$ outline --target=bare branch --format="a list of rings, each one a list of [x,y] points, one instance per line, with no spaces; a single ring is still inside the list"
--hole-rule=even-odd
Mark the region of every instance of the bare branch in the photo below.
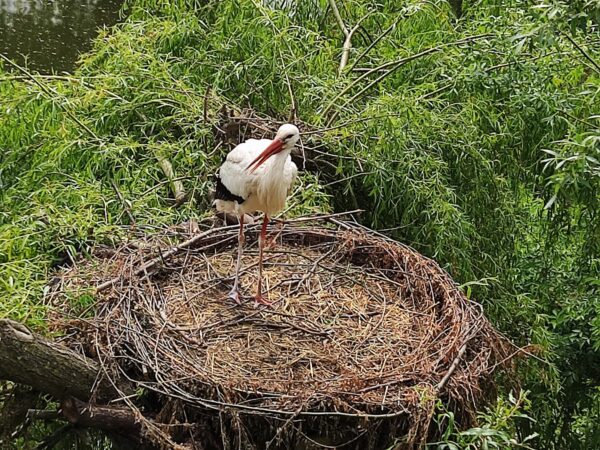
[[[453,361],[449,369],[445,375],[435,388],[439,392],[445,385],[451,376],[458,366],[462,357],[465,352],[467,347],[467,343],[463,344],[454,360]]]
[[[338,8],[336,2],[335,4],[335,0],[329,0],[329,3],[332,9],[337,22],[344,35],[344,36],[348,37],[349,32],[342,19]]]
[[[369,15],[369,13],[360,19],[357,23],[348,33],[344,41],[341,60],[340,61],[340,65],[338,71],[339,74],[341,74],[346,66],[349,58],[349,53],[352,47],[351,40],[353,35],[359,28],[362,21],[366,19]]]
[[[331,7],[337,22],[345,37],[342,49],[342,54],[338,71],[338,74],[341,74],[346,66],[349,58],[349,53],[352,47],[351,39],[353,35],[359,28],[362,21],[366,19],[370,15],[368,14],[361,18],[353,28],[349,30],[344,23],[336,3],[335,4],[335,0],[328,0]]]

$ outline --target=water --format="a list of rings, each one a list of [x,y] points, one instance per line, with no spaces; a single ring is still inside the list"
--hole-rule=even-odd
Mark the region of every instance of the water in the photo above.
[[[119,12],[124,0],[0,0],[0,52],[22,65],[27,64],[28,69],[47,74],[73,71],[80,54],[90,49],[92,41],[97,35],[99,28],[115,24],[119,18]]]

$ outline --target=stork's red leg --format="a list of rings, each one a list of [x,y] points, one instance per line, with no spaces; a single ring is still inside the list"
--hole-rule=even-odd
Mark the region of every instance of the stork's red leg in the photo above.
[[[265,242],[267,226],[269,222],[269,217],[265,213],[264,217],[259,240],[259,275],[258,280],[257,293],[255,297],[255,303],[269,306],[272,304],[266,300],[262,295],[262,278],[263,256],[263,250]]]
[[[238,250],[236,266],[236,271],[234,283],[233,287],[229,293],[228,297],[234,301],[238,304],[241,304],[240,296],[239,291],[239,274],[241,262],[242,250],[244,243],[245,238],[243,228],[244,230],[244,215],[242,214],[239,218],[239,222],[240,226],[239,229],[238,246]]]

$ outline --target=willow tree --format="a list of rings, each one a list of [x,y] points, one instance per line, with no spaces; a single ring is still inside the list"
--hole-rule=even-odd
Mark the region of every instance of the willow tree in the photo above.
[[[127,237],[127,223],[142,229],[184,221],[208,208],[209,177],[221,159],[212,128],[222,107],[247,108],[275,120],[300,120],[321,133],[322,166],[303,173],[303,193],[291,214],[326,208],[362,208],[365,222],[435,258],[451,272],[469,296],[480,300],[496,325],[533,355],[520,369],[522,384],[530,392],[532,422],[516,420],[509,428],[512,434],[539,432],[539,448],[592,448],[598,444],[600,341],[599,264],[600,226],[598,207],[600,174],[598,6],[592,1],[541,3],[514,1],[510,8],[496,0],[469,1],[458,15],[446,0],[411,1],[316,0],[297,2],[230,0],[217,2],[138,0],[127,4],[128,19],[113,29],[102,33],[74,76],[68,81],[5,75],[0,87],[2,110],[11,112],[0,117],[1,160],[0,268],[4,301],[0,314],[43,328],[47,312],[42,300],[51,267],[99,243],[115,243]],[[156,160],[170,161],[174,179],[181,179],[189,200],[174,208],[165,175]],[[316,145],[307,137],[306,148]]]

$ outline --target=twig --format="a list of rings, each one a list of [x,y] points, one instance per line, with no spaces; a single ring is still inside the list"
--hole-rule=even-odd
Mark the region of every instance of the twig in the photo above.
[[[467,346],[467,342],[465,342],[460,349],[456,357],[453,361],[449,369],[445,375],[436,387],[437,392],[440,392],[458,366],[462,357],[466,350]]]
[[[136,221],[132,213],[129,205],[127,201],[119,189],[115,181],[111,179],[111,184],[123,208],[123,210],[129,218],[132,226],[135,227]],[[122,215],[122,212],[117,221],[118,222]]]
[[[427,99],[432,97],[440,93],[445,91],[453,86],[454,86],[454,82],[451,82],[435,90],[421,96],[417,99],[419,101]]]
[[[346,216],[354,214],[359,214],[365,211],[361,209],[354,210],[343,212],[321,215],[309,216],[288,220],[283,221],[284,224],[307,222],[321,220],[325,220],[336,217],[342,216]]]
[[[336,3],[335,0],[329,0],[329,3],[338,24],[341,30],[345,37],[342,49],[342,54],[338,71],[337,73],[341,75],[348,62],[349,54],[352,47],[352,43],[351,42],[353,34],[358,30],[362,21],[367,18],[369,14],[368,14],[361,18],[353,28],[349,30],[344,23]]]
[[[360,19],[354,27],[350,30],[346,36],[343,44],[342,55],[339,66],[338,73],[341,75],[343,71],[347,64],[349,58],[349,54],[352,47],[352,42],[351,42],[353,35],[359,28],[361,24],[369,15],[369,13]]]
[[[297,106],[295,98],[289,77],[287,73],[288,72],[284,72],[289,94],[290,95],[291,107],[289,118],[289,122],[291,123],[295,123],[297,119]]]
[[[389,67],[390,69],[369,84],[358,93],[343,103],[343,106],[353,101],[373,86],[381,81],[405,64],[420,58],[442,50],[446,47],[460,45],[492,36],[492,34],[488,33],[486,34],[476,35],[452,42],[439,45],[425,50],[408,57],[401,58],[397,60],[385,63],[366,72],[351,83],[337,95],[330,102],[324,110],[322,114],[326,116],[338,99],[364,79],[368,77],[372,73],[380,71]],[[330,118],[328,125],[333,121]]]
[[[208,103],[211,90],[211,86],[208,86],[205,91],[203,107],[203,120],[204,124],[208,124]]]
[[[374,170],[373,171],[363,172],[359,172],[354,174],[331,182],[323,185],[323,187],[330,187],[336,184],[348,181],[354,178],[371,175],[377,173],[377,172],[378,171]]]
[[[378,115],[349,120],[340,124],[333,126],[322,128],[300,133],[301,135],[305,135],[320,134],[352,125],[365,122],[376,120],[389,118],[394,117],[399,117],[406,116],[406,113],[390,113],[388,114]],[[327,155],[329,155],[338,157],[338,155],[333,155],[328,153]],[[356,159],[352,157],[348,159]],[[314,148],[311,150],[315,150]]]
[[[402,14],[385,30],[356,58],[354,62],[349,69],[350,71],[355,70],[355,68],[358,63],[365,56],[384,38],[391,32],[395,29],[399,21],[406,19],[416,13],[419,10],[415,8],[412,13]],[[427,3],[426,1],[422,3]]]
[[[193,179],[198,177],[192,176],[182,176],[176,178],[165,180],[159,182],[155,185],[149,188],[145,191],[140,194],[140,197],[143,197],[155,190],[166,184],[179,181]]]
[[[591,63],[599,74],[600,74],[600,65],[573,39],[569,34],[561,32],[561,34],[567,38],[584,57]]]
[[[93,88],[94,86],[86,81],[80,78],[70,76],[58,75],[50,75],[36,74],[35,76],[36,78],[52,80],[58,80],[79,83],[89,88]],[[10,81],[31,80],[32,73],[31,76],[20,75],[8,75],[0,77],[0,81]]]
[[[585,125],[594,129],[596,126],[585,120],[577,117],[571,114],[565,110],[559,109],[558,112],[564,114],[574,120],[581,123],[585,124]]]
[[[266,442],[266,450],[267,450],[272,447],[271,446],[277,439],[282,432],[287,431],[288,426],[292,423],[292,421],[296,419],[298,415],[302,410],[303,406],[300,406],[297,410],[295,415],[290,416],[286,421],[281,427],[278,427],[278,429],[275,435],[270,440]]]
[[[386,36],[392,31],[394,30],[397,24],[400,19],[398,19],[376,38],[362,53],[357,56],[354,62],[351,66],[349,70],[353,71],[360,60],[369,52]]]

